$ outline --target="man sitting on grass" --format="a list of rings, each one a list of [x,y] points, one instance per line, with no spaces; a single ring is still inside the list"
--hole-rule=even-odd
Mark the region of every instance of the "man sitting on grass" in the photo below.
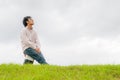
[[[33,28],[34,21],[33,20],[30,16],[26,16],[25,18],[24,16],[23,23],[25,27],[22,31],[21,34],[21,40],[23,52],[26,58],[24,64],[28,63],[33,64],[33,62],[35,59],[38,63],[43,64],[47,64],[47,63],[44,57],[41,52],[40,47],[39,40],[36,32]]]

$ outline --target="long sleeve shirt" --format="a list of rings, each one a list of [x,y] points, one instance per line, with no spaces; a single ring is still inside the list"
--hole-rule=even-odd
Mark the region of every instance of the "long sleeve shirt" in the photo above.
[[[32,29],[31,30],[26,27],[26,28],[23,29],[21,33],[21,39],[22,47],[23,51],[28,48],[30,47],[34,49],[36,48],[40,48],[40,44],[36,31]]]

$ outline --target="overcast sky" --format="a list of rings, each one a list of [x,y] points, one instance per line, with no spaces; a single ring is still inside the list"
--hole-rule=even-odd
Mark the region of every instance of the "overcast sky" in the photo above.
[[[22,64],[24,60],[24,56],[22,51],[20,39],[20,33],[22,28],[24,28],[22,21],[24,16],[31,16],[34,20],[35,23],[34,28],[37,32],[38,33],[41,45],[41,49],[44,56],[49,64],[60,65],[92,64],[119,64],[120,62],[120,0],[0,0],[0,64],[7,63],[13,63]]]

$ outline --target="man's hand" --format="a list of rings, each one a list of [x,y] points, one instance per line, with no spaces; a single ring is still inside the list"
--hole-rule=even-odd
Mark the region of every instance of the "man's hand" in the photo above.
[[[40,53],[40,49],[38,48],[34,49],[36,50],[36,52]]]

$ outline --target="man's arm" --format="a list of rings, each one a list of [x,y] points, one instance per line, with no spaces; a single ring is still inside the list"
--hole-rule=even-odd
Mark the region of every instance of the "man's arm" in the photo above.
[[[39,48],[40,48],[40,44],[39,39],[37,33],[36,36],[36,47]]]
[[[39,52],[40,52],[40,44],[38,36],[36,32],[35,31],[36,37],[36,51]]]

